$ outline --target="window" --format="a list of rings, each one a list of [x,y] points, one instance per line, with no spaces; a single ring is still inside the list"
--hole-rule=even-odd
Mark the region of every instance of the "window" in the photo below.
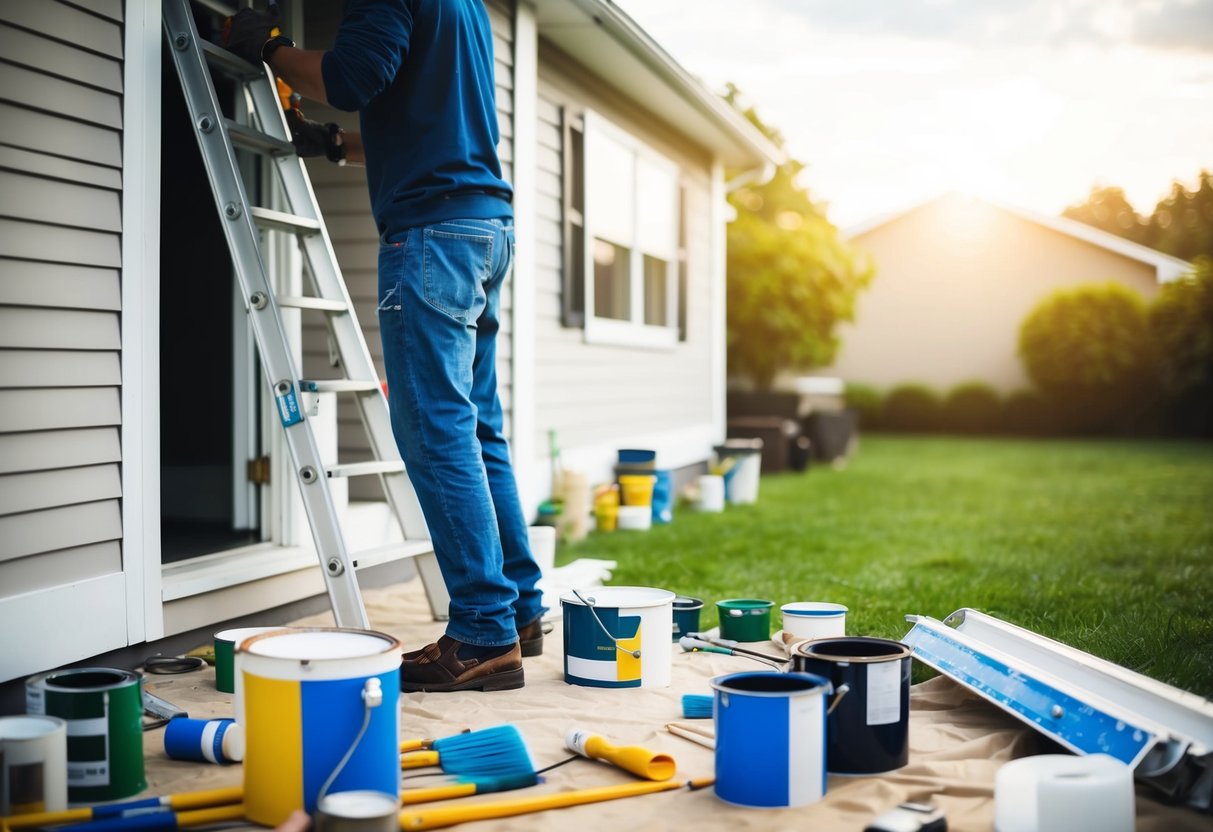
[[[676,345],[683,317],[680,290],[682,206],[677,165],[593,112],[587,112],[580,123],[566,118],[564,138],[565,271],[563,317],[566,326],[584,326],[587,341],[635,346],[666,347]]]

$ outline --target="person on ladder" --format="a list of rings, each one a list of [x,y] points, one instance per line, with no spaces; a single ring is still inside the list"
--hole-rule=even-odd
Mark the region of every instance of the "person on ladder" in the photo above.
[[[532,555],[503,428],[503,410],[497,393],[496,340],[500,325],[500,293],[514,256],[512,186],[502,178],[499,158],[492,31],[482,0],[347,0],[333,47],[329,51],[302,50],[278,31],[277,13],[243,9],[232,18],[224,36],[226,48],[254,64],[263,60],[301,96],[360,114],[360,133],[345,133],[336,125],[309,121],[297,110],[287,115],[299,154],[365,164],[373,214],[380,234],[378,309],[394,435],[431,533],[434,549],[451,599],[446,633],[435,643],[402,655],[401,684],[404,691],[503,690],[523,687],[522,657],[542,652],[540,570]]]

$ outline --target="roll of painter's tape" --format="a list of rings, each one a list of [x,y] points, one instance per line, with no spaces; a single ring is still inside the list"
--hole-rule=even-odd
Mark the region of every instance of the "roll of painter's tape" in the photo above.
[[[231,719],[219,719],[205,720],[180,717],[169,721],[165,730],[164,740],[165,752],[172,759],[225,764],[243,761],[244,755],[244,741],[242,728]]]
[[[52,671],[32,677],[26,682],[26,709],[28,713],[60,717],[67,723],[67,769],[68,800],[72,803],[93,803],[129,797],[146,788],[143,752],[142,723],[143,710],[141,677],[127,670],[107,668],[77,668]]]
[[[67,747],[66,722],[56,717],[43,715],[0,716],[0,816],[62,811],[67,808]]]

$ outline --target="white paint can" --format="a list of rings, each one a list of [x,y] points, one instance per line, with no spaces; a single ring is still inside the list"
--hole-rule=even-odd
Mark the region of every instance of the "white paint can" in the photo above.
[[[0,816],[62,811],[67,809],[67,723],[59,717],[42,715],[0,716]]]

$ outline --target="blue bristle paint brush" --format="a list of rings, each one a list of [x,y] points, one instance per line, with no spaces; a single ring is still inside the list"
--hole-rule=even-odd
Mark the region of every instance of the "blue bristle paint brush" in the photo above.
[[[401,769],[439,766],[445,773],[476,777],[495,777],[534,774],[534,767],[525,744],[516,726],[508,724],[434,740],[429,750],[410,751],[401,755]]]
[[[690,719],[705,719],[713,717],[713,695],[685,694],[682,698],[682,717]]]

